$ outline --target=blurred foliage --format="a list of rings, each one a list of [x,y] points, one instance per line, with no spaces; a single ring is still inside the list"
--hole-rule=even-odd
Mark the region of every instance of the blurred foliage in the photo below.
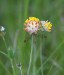
[[[24,28],[24,22],[29,16],[33,16],[37,17],[41,20],[48,20],[52,22],[53,26],[52,32],[50,33],[47,32],[43,33],[45,37],[46,35],[47,37],[48,38],[43,38],[42,40],[43,46],[42,55],[43,59],[43,63],[45,63],[44,68],[44,75],[64,75],[64,0],[0,0],[0,25],[5,27],[6,35],[4,37],[7,44],[8,49],[10,47],[12,47],[14,51],[15,49],[16,51],[17,56],[16,54],[16,56],[17,60],[15,60],[17,65],[20,61],[22,63],[23,75],[26,75],[27,70],[28,66],[29,59],[30,47],[31,46],[30,43],[30,37],[31,39],[30,35],[23,30]],[[9,59],[5,57],[5,56],[0,53],[0,75],[10,75],[9,73],[10,71],[11,75],[12,75],[11,67],[10,68],[10,63]],[[3,41],[2,37],[0,35],[0,51],[2,51],[6,53],[7,53],[7,50]],[[38,57],[36,64],[36,65],[39,70],[40,65],[39,54],[38,53]],[[36,39],[39,40],[35,43],[37,43],[37,49],[39,49],[39,43],[40,41],[38,35]],[[40,69],[36,75],[40,75]],[[39,53],[39,50],[37,50],[37,54],[38,52]],[[25,41],[26,40],[28,41]]]

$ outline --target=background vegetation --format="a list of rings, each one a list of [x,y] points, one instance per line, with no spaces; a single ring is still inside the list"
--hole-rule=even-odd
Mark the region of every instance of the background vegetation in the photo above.
[[[9,51],[9,48],[15,51],[16,51],[15,56],[15,60],[14,65],[20,63],[22,64],[22,69],[23,75],[26,75],[29,61],[30,49],[30,39],[31,41],[30,36],[30,35],[24,31],[24,22],[29,16],[33,16],[37,17],[41,20],[48,20],[52,22],[53,26],[52,32],[50,33],[46,32],[45,31],[44,36],[48,36],[47,37],[42,39],[43,46],[42,50],[43,70],[43,75],[64,75],[64,0],[0,0],[0,25],[5,27],[5,31],[6,33],[4,37],[7,44],[7,47]],[[0,52],[0,75],[12,75],[12,71],[11,66],[9,59],[2,54]],[[37,50],[38,57],[36,61],[36,68],[37,66],[36,74],[34,75],[42,75],[41,72],[41,66],[39,57],[40,55],[39,51],[41,50]],[[5,44],[1,36],[0,37],[0,51],[2,51],[6,53],[6,55],[8,51],[7,51]],[[15,69],[16,73],[17,74],[19,75],[19,70],[17,69]],[[37,46],[41,45],[39,44],[41,43],[37,43]],[[38,39],[37,37],[38,42],[40,41],[38,36]],[[32,75],[32,71],[31,70],[30,75]],[[36,58],[36,53],[35,56]]]

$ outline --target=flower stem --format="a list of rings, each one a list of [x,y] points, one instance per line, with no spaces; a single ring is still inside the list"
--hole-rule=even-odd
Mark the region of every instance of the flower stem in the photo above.
[[[36,60],[36,45],[35,40],[36,42],[36,37],[34,35],[34,44],[33,42],[34,46],[33,57],[33,75],[35,75],[36,69],[36,64],[35,66]]]
[[[32,34],[31,46],[30,58],[29,63],[27,74],[28,75],[29,75],[31,65],[32,59],[33,47],[33,36]]]
[[[22,68],[20,68],[20,75],[22,75]]]
[[[4,42],[4,43],[7,50],[7,45],[4,37],[3,35],[2,38]]]

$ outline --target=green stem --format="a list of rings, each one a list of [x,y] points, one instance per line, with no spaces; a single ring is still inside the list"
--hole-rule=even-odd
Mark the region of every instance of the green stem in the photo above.
[[[51,54],[48,58],[42,65],[45,65],[54,55],[64,43],[64,41],[62,41],[56,48]],[[41,67],[40,67],[37,72],[36,74],[38,74],[38,73],[41,69]]]
[[[13,60],[11,58],[11,62],[13,73],[13,75],[15,75],[14,65],[13,64]]]
[[[53,67],[53,66],[52,64],[47,74],[48,75],[50,75],[50,73]]]
[[[1,53],[3,54],[10,59],[11,64],[13,72],[13,75],[15,75],[14,64],[13,66],[13,61],[8,55],[3,52],[0,52]],[[4,42],[6,48],[7,50],[7,45],[4,37],[2,35],[2,38]]]
[[[22,75],[22,68],[20,68],[20,75]]]
[[[31,50],[30,57],[29,64],[28,68],[27,75],[29,75],[31,65],[32,59],[33,47],[33,36],[32,34],[31,46]]]
[[[43,65],[42,56],[42,39],[40,37],[40,54],[41,66],[41,75],[43,75],[43,66],[42,63]]]
[[[0,52],[2,54],[10,60],[10,59],[7,54],[1,51]],[[5,70],[10,74],[9,71],[7,71],[7,69],[3,66],[5,65],[1,64]],[[1,63],[1,60],[0,62]]]
[[[14,75],[15,75],[15,72],[13,62],[11,58],[5,53],[1,51],[0,52],[0,53],[7,57],[10,61],[12,66],[13,74]]]
[[[2,38],[4,42],[4,43],[7,50],[7,45],[4,37],[3,35]]]
[[[10,57],[5,53],[1,51],[0,52],[0,53],[4,55],[5,56],[10,60]]]
[[[35,75],[36,69],[36,64],[35,66],[36,58],[36,44],[35,43],[36,39],[34,35],[34,44],[33,42],[34,46],[34,49],[33,53],[34,51],[33,56],[33,75]]]
[[[26,19],[28,15],[28,10],[29,4],[29,0],[24,0],[25,8],[24,13],[25,11],[24,15],[25,20]]]

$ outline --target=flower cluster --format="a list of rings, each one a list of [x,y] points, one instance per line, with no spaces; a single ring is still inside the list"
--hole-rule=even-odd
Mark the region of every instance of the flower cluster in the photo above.
[[[38,18],[34,17],[28,17],[30,18],[26,20],[24,25],[27,27],[23,29],[26,29],[24,30],[31,34],[35,34],[39,31],[38,30],[51,32],[52,26],[51,22],[45,21],[40,21]]]
[[[40,22],[38,18],[32,17],[28,17],[30,18],[26,20],[24,25],[26,26],[25,30],[31,34],[35,33],[36,34],[39,29],[39,22]]]
[[[52,26],[51,22],[45,21],[41,21],[42,26],[45,31],[51,32]]]

